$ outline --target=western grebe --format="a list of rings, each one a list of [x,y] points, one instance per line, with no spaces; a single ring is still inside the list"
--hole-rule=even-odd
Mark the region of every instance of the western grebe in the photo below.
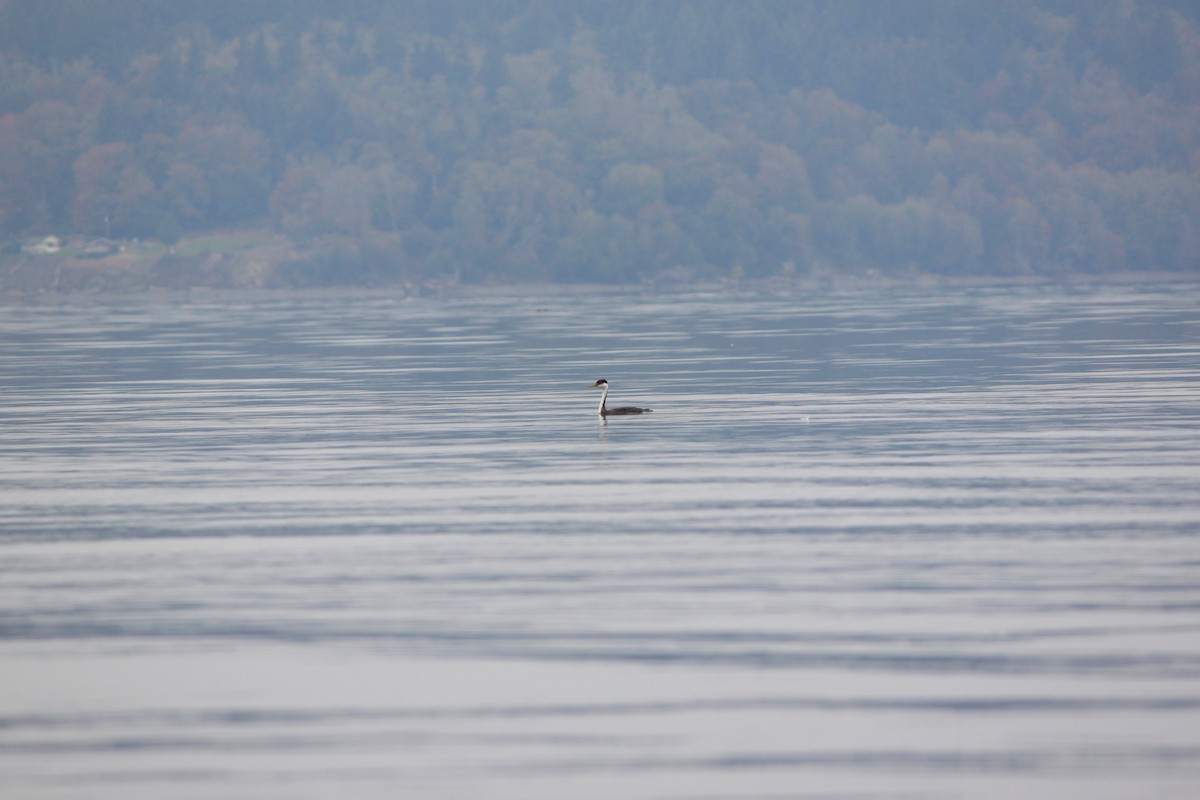
[[[598,379],[588,388],[602,388],[603,391],[598,409],[598,413],[601,418],[614,415],[626,415],[648,413],[653,409],[629,406],[610,409],[606,407],[606,401],[609,390],[609,384],[607,380],[603,379]]]

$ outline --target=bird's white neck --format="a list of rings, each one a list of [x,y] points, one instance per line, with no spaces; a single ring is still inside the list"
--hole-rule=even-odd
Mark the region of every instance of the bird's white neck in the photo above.
[[[606,400],[609,388],[606,384],[600,388],[602,388],[602,393],[598,408],[598,415],[603,418],[605,415]]]

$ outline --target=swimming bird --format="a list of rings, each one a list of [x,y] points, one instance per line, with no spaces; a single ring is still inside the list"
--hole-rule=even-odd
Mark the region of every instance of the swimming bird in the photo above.
[[[595,381],[589,388],[601,388],[603,391],[598,409],[598,413],[601,418],[614,415],[626,415],[648,413],[653,409],[629,406],[613,408],[610,409],[606,407],[606,401],[609,390],[609,382],[602,378]]]

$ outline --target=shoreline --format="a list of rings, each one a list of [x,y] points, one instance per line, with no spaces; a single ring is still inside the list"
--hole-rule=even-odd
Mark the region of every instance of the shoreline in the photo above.
[[[245,228],[185,237],[172,247],[156,242],[127,242],[115,253],[99,258],[82,258],[74,247],[52,254],[19,253],[0,258],[0,303],[5,306],[160,302],[259,302],[308,296],[407,300],[432,297],[523,296],[560,296],[584,294],[773,294],[782,296],[885,291],[938,291],[1011,287],[1067,287],[1190,284],[1200,282],[1200,274],[1157,271],[1096,273],[946,275],[916,271],[885,273],[871,268],[855,274],[817,268],[808,273],[761,278],[700,276],[684,268],[635,283],[613,284],[518,281],[511,282],[463,283],[452,278],[423,275],[419,264],[410,268],[399,259],[384,273],[360,276],[360,282],[320,281],[307,266],[324,258],[353,263],[356,248],[381,244],[347,237],[329,238],[301,245],[266,228]]]

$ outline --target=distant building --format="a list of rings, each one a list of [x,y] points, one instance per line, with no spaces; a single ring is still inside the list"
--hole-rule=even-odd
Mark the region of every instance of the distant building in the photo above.
[[[118,243],[106,238],[98,238],[87,243],[80,252],[80,258],[102,258],[117,253],[120,249]]]
[[[23,252],[31,254],[52,254],[59,253],[62,248],[62,242],[60,238],[53,235],[33,239],[26,242],[22,247]]]

